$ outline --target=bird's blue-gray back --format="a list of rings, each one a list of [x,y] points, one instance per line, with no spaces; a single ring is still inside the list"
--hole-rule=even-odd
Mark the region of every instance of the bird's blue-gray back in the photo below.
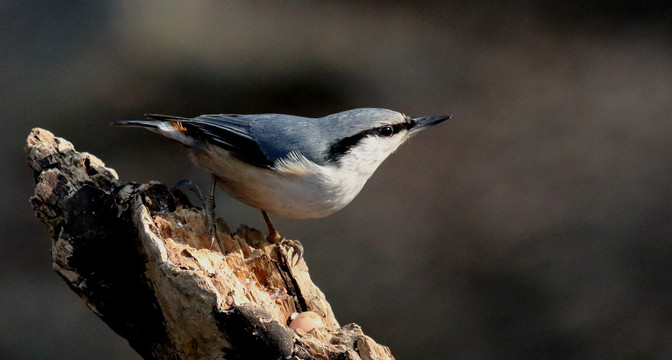
[[[296,152],[304,156],[311,161],[321,165],[325,162],[324,150],[330,139],[328,138],[329,130],[319,126],[320,118],[310,118],[287,115],[275,114],[258,115],[251,121],[251,127],[252,133],[260,147],[266,156],[274,161],[285,157],[291,152]]]

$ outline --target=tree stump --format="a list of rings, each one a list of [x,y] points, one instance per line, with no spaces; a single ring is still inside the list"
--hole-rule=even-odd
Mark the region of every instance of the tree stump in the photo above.
[[[393,359],[389,349],[376,343],[354,323],[340,327],[323,293],[312,282],[305,262],[302,258],[294,267],[288,263],[285,246],[268,243],[260,232],[244,226],[232,234],[220,219],[217,228],[222,250],[216,243],[211,250],[205,213],[191,204],[183,192],[155,182],[146,184],[120,183],[116,172],[92,154],[76,151],[71,143],[43,129],[34,128],[27,139],[26,153],[29,166],[34,170],[35,192],[30,201],[39,220],[47,225],[52,241],[53,267],[94,313],[120,335],[145,359]]]

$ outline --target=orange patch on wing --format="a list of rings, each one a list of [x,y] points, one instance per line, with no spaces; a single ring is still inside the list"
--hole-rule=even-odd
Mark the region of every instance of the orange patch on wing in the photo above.
[[[175,122],[171,122],[172,127],[176,130],[183,134],[188,134],[188,132],[186,128],[182,125],[182,122],[178,121],[173,121]]]

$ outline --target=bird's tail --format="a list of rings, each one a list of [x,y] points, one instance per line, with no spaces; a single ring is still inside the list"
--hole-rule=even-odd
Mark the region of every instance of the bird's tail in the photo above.
[[[144,115],[149,119],[145,120],[125,120],[112,122],[111,124],[116,126],[139,127],[145,128],[190,147],[197,146],[198,142],[194,137],[190,135],[187,129],[182,125],[182,121],[187,120],[187,118],[173,116],[150,114]]]

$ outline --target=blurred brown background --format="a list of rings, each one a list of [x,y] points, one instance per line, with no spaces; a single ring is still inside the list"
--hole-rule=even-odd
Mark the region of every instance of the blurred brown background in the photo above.
[[[23,145],[31,127],[44,127],[73,142],[78,150],[92,152],[118,171],[123,181],[159,180],[170,185],[187,177],[207,186],[209,175],[192,167],[181,147],[146,131],[109,127],[108,122],[153,113],[193,116],[205,113],[246,113],[277,112],[316,116],[357,107],[388,107],[414,116],[453,113],[454,119],[416,137],[385,162],[352,205],[330,218],[300,221],[274,218],[283,235],[302,240],[314,281],[326,292],[341,323],[355,322],[380,343],[388,345],[399,359],[670,359],[672,352],[672,5],[670,1],[340,1],[203,1],[175,2],[118,0],[102,2],[1,1],[0,5],[0,108],[4,123],[0,144],[3,234],[0,243],[0,359],[139,359],[126,343],[98,320],[52,271],[47,231],[34,217],[27,200],[32,192],[31,174],[24,162]],[[219,194],[218,213],[234,228],[243,223],[263,229],[259,213]]]

